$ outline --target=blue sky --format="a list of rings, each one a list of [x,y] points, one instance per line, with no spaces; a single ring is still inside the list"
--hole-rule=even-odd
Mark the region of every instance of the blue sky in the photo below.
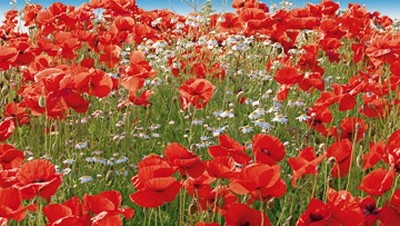
[[[396,18],[400,18],[400,7],[399,0],[355,0],[351,1],[347,0],[342,0],[337,2],[339,2],[342,8],[347,8],[348,2],[356,2],[362,5],[366,5],[367,9],[370,11],[378,11],[385,15],[388,15]],[[147,10],[158,9],[169,9],[175,12],[184,14],[190,11],[190,8],[183,3],[182,4],[182,0],[136,0],[139,7],[143,8]],[[228,2],[227,6],[225,7],[224,11],[232,11],[231,5],[231,0],[213,0],[214,3],[217,10],[222,10],[223,6],[223,2]],[[4,12],[11,7],[9,4],[9,0],[0,0],[0,18],[2,21]],[[302,0],[292,0],[296,7],[305,6],[306,2],[317,3],[321,0],[310,0],[306,1]],[[84,2],[88,2],[90,0],[58,0],[62,2],[66,4],[76,5],[77,6]],[[56,0],[29,0],[33,3],[37,3],[42,5],[46,7],[53,2],[58,1]],[[278,3],[280,0],[261,0],[268,5],[272,5],[272,3]],[[24,4],[25,0],[17,0],[18,8],[22,8]],[[198,0],[199,3],[204,2],[204,0]],[[193,0],[187,0],[190,2]]]

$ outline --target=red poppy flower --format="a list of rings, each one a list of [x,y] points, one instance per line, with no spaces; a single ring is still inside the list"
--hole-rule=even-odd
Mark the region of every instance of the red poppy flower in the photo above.
[[[220,32],[227,32],[233,34],[239,33],[241,31],[242,27],[242,25],[237,15],[233,13],[224,13],[220,18],[221,21],[218,23],[217,30]]]
[[[38,195],[48,200],[49,201],[51,196],[56,192],[58,188],[61,183],[61,175],[56,173],[55,168],[53,164],[47,160],[41,159],[34,159],[22,165],[19,170],[16,176],[19,182],[18,182],[17,186],[20,190],[23,199],[30,199]]]
[[[328,187],[327,204],[329,208],[332,213],[333,220],[332,225],[355,226],[364,226],[364,219],[360,205],[360,200],[354,197],[348,192],[343,190],[341,191],[336,191]]]
[[[0,144],[0,170],[4,170],[11,169],[18,167],[21,165],[24,159],[24,154],[21,150],[16,150],[13,146],[5,144]]]
[[[276,97],[275,97],[277,101],[282,101],[286,100],[289,94],[289,93],[291,86],[285,85],[281,85],[278,90],[276,94]]]
[[[91,216],[89,214],[87,207],[83,206],[78,197],[75,196],[65,202],[61,204],[50,204],[42,208],[42,210],[48,221],[47,225],[51,226],[55,225],[59,226],[78,225],[89,225],[91,224],[90,220]]]
[[[133,51],[130,56],[130,65],[127,70],[127,75],[130,76],[134,77],[138,77],[142,79],[153,78],[156,74],[156,73],[151,66],[147,60],[146,62],[146,58],[145,56],[142,52],[138,51]]]
[[[199,222],[194,225],[196,226],[222,226],[220,224],[216,223],[211,223]]]
[[[361,200],[360,205],[365,221],[365,222],[364,226],[375,226],[378,219],[378,215],[381,209],[377,208],[375,199],[370,196],[367,196]]]
[[[181,93],[180,100],[182,107],[183,110],[189,107],[191,103],[196,109],[200,109],[205,107],[205,106],[210,100],[214,93],[215,88],[212,84],[212,83],[205,79],[189,79],[184,85],[179,88],[179,92]]]
[[[370,45],[367,47],[366,52],[367,55],[374,66],[377,67],[381,65],[386,62],[390,63],[395,62],[396,58],[397,59],[396,55],[398,55],[400,51],[398,47],[400,44],[399,34],[393,34],[389,32],[390,33],[385,33],[374,36],[370,42]]]
[[[347,175],[350,169],[351,158],[352,152],[352,143],[349,139],[345,139],[336,142],[329,146],[327,150],[327,158],[329,158],[333,157],[334,159],[334,165],[331,171],[331,175],[335,178],[343,177]]]
[[[103,49],[104,53],[102,54],[100,54],[100,62],[104,62],[105,64],[108,68],[112,68],[116,66],[119,62],[120,60],[120,55],[121,49],[119,46],[115,45],[108,45]]]
[[[387,170],[382,168],[376,169],[372,171],[368,174],[364,176],[359,186],[358,185],[358,189],[362,190],[370,195],[379,196],[383,195],[384,193],[392,188],[393,182],[396,175],[395,174],[394,166]]]
[[[396,130],[398,131],[393,132],[391,136],[389,138],[387,145],[386,153],[384,154],[383,159],[386,163],[390,165],[394,165],[396,172],[400,172],[400,130]]]
[[[208,194],[204,196],[200,197],[200,199],[199,203],[202,209],[202,210],[215,212],[219,213],[223,215],[229,210],[232,204],[237,202],[238,200],[237,196],[226,186],[217,186]]]
[[[305,175],[313,174],[317,174],[317,167],[320,162],[324,159],[326,154],[325,153],[321,155],[318,157],[316,157],[315,151],[313,147],[307,147],[302,150],[296,158],[289,158],[286,160],[293,171],[292,180],[292,186],[296,188],[296,183],[297,179]]]
[[[103,71],[99,70],[91,70],[90,73],[88,86],[87,87],[88,91],[87,92],[91,95],[95,96],[99,98],[103,98],[107,96],[111,91],[113,87],[113,82],[110,76],[106,75]]]
[[[340,139],[347,139],[351,140],[355,139],[355,141],[357,141],[361,140],[364,136],[364,134],[368,128],[368,126],[363,119],[355,117],[346,117],[348,118],[344,118],[340,124],[341,130],[340,135],[339,133]]]
[[[42,6],[38,4],[25,4],[25,6],[23,10],[23,16],[22,20],[25,22],[24,26],[27,27],[28,27],[34,24],[34,20],[36,19],[38,13],[42,8]]]
[[[13,118],[14,123],[18,125],[23,125],[29,123],[30,117],[29,113],[27,112],[27,108],[20,103],[10,102],[4,108],[3,116],[12,118]]]
[[[16,176],[18,172],[19,168],[15,168],[11,169],[5,170],[0,170],[0,187],[1,187],[5,188],[10,187],[19,182],[16,177]]]
[[[21,206],[22,203],[21,196],[19,189],[13,187],[5,188],[1,188],[0,186],[0,225],[6,225],[9,219],[10,220],[21,221],[25,218],[27,210],[32,212],[36,211],[37,207],[36,204],[32,204],[27,206]]]
[[[336,13],[336,12],[339,8],[339,4],[330,0],[324,0],[320,3],[322,7],[321,12],[326,15],[331,15]]]
[[[152,208],[160,206],[165,203],[170,202],[174,200],[181,187],[181,183],[174,178],[172,176],[175,171],[168,163],[167,161],[160,157],[155,155],[152,155],[147,157],[140,162],[138,164],[139,171],[137,175],[132,178],[131,181],[134,186],[138,191],[130,195],[130,199],[137,204],[143,207],[148,208]]]
[[[253,200],[263,200],[267,201],[273,197],[281,197],[286,191],[286,186],[284,182],[280,177],[280,166],[278,165],[270,166],[263,164],[254,163],[245,167],[242,172],[236,174],[234,178],[231,179],[230,187],[232,191],[240,195],[251,194]]]
[[[330,225],[331,223],[332,218],[332,214],[328,207],[325,203],[318,199],[312,198],[305,212],[301,215],[296,224],[296,226],[321,226]]]
[[[213,159],[206,162],[206,169],[210,176],[217,178],[224,178],[228,179],[233,175],[238,172],[241,171],[241,166],[238,166],[234,159],[230,157],[218,157]]]
[[[15,129],[15,126],[13,121],[12,118],[7,118],[1,122],[0,123],[0,142],[6,141],[13,133]]]
[[[302,51],[304,51],[304,54],[302,54],[299,56],[299,60],[297,64],[300,68],[300,69],[304,71],[311,70],[315,71],[314,70],[318,65],[317,56],[320,48],[319,45],[315,44],[310,44],[302,46]]]
[[[122,225],[122,220],[119,215],[122,214],[125,218],[130,219],[134,213],[133,209],[129,208],[120,208],[121,201],[122,198],[120,193],[116,191],[110,190],[111,191],[106,191],[96,195],[84,195],[82,204],[77,196],[70,199],[62,204],[54,204],[48,205],[43,208],[43,212],[48,220],[50,225],[64,226],[71,225],[94,225],[99,226],[116,225]]]
[[[283,159],[286,153],[285,148],[282,142],[277,138],[271,135],[265,134],[256,134],[253,138],[252,144],[253,152],[255,157],[255,161],[261,163],[267,164],[269,165],[273,165],[277,162]]]
[[[400,225],[400,191],[398,188],[394,193],[390,201],[385,204],[385,205],[381,210],[378,217],[381,222],[380,226],[393,226]]]
[[[322,93],[320,98],[316,101],[315,105],[318,106],[324,106],[327,108],[332,105],[336,103],[340,104],[339,105],[339,110],[342,111],[347,111],[353,109],[356,105],[356,103],[355,94],[351,95],[349,93],[344,87],[338,84],[332,84],[333,90],[333,92],[330,92],[326,91]]]
[[[130,76],[130,77],[123,78],[120,82],[121,86],[128,90],[130,98],[131,96],[136,98],[136,94],[139,89],[143,86],[143,81],[141,81],[141,79],[137,77]]]
[[[251,208],[244,204],[240,204],[239,203],[235,204],[232,204],[226,214],[225,213],[226,226],[240,226],[244,225],[249,226],[270,226],[271,224],[269,219],[266,214],[257,210]]]
[[[86,113],[89,107],[89,102],[82,97],[79,93],[70,89],[63,89],[59,92],[55,92],[49,95],[49,98],[52,99],[54,98],[57,99],[61,97],[65,102],[67,106],[73,109],[78,113]]]
[[[285,67],[284,67],[278,70],[274,78],[279,84],[284,85],[293,85],[300,81],[301,80],[301,76],[299,73],[297,68],[289,66]]]
[[[331,112],[328,107],[322,106],[312,106],[306,114],[310,117],[306,122],[310,127],[320,133],[321,135],[330,137],[334,135],[334,128],[330,128],[325,125],[326,124],[331,123],[333,119],[333,116]]]
[[[191,177],[187,178],[184,184],[185,187],[189,195],[195,197],[202,197],[207,195],[211,192],[212,188],[211,188],[210,184],[216,180],[216,178],[212,177],[206,171],[199,177],[195,178]]]
[[[312,73],[307,73],[304,75],[302,80],[298,83],[300,88],[305,91],[309,91],[313,89],[311,88],[319,89],[317,90],[323,91],[325,87],[325,84],[321,73],[319,72],[310,72]]]
[[[122,201],[122,195],[118,191],[110,190],[108,191],[102,192],[96,195],[85,195],[83,198],[83,203],[90,211],[94,215],[91,219],[92,225],[97,226],[106,226],[111,224],[114,225],[122,225],[122,219],[118,216],[121,214],[128,219],[132,218],[134,214],[134,210],[131,208],[120,208]]]
[[[370,118],[383,118],[389,115],[389,114],[391,110],[391,106],[388,100],[386,99],[380,98],[376,95],[370,95],[364,94],[362,98],[364,103],[363,104],[360,108],[359,111],[364,115]]]
[[[367,153],[363,155],[363,171],[372,167],[381,160],[383,156],[386,151],[386,144],[383,142],[373,143],[375,142],[370,142],[370,151]]]
[[[186,148],[177,143],[172,143],[168,145],[167,146],[164,151],[165,159],[169,162],[171,166],[175,166],[179,168],[182,176],[186,173],[190,176],[194,178],[196,178],[203,174],[205,168],[199,157],[194,154],[186,149]]]
[[[208,153],[214,158],[225,156],[229,156],[233,158],[237,163],[241,164],[246,165],[250,162],[251,158],[245,153],[246,148],[238,142],[232,138],[225,134],[223,134],[218,136],[219,144],[220,145],[216,145],[208,147]]]
[[[13,63],[17,60],[18,56],[18,51],[15,47],[0,46],[0,71],[3,70],[8,70]]]
[[[154,93],[154,92],[150,90],[145,90],[139,95],[141,96],[129,96],[129,101],[133,103],[135,105],[140,106],[149,107],[153,104],[150,102],[149,103],[149,99]]]
[[[130,195],[130,199],[139,206],[147,208],[152,208],[160,206],[165,203],[170,202],[174,200],[181,187],[180,182],[176,181],[176,179],[172,177],[156,177],[150,178],[144,183],[144,188]]]

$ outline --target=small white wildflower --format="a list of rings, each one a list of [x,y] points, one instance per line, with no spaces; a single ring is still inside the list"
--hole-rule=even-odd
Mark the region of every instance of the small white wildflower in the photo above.
[[[230,110],[227,110],[223,111],[220,115],[220,117],[225,118],[229,117],[230,118],[234,118],[234,113]]]
[[[207,43],[207,48],[210,49],[214,49],[212,48],[218,47],[218,41],[214,40],[216,39],[210,39],[212,40],[208,40]]]
[[[273,120],[270,121],[275,122],[277,122],[283,124],[287,123],[288,121],[287,117],[282,114],[276,113],[275,112],[275,117],[271,119]]]
[[[148,130],[154,131],[162,127],[161,126],[160,124],[154,124],[148,127],[150,129]]]
[[[183,23],[179,22],[177,23],[176,23],[175,27],[177,31],[178,29],[178,31],[184,28],[185,26]]]
[[[158,18],[152,21],[151,24],[152,27],[156,27],[157,25],[161,23],[162,19],[161,17],[159,18]]]
[[[218,136],[224,132],[225,131],[225,127],[222,127],[218,128],[214,128],[211,130],[214,137]]]
[[[256,107],[261,106],[261,102],[258,100],[254,101],[251,102],[252,107]]]
[[[258,108],[252,112],[248,117],[249,119],[253,119],[254,120],[259,118],[264,115],[265,115],[266,111],[262,108]]]
[[[296,116],[296,120],[301,121],[299,122],[303,122],[308,120],[312,117],[305,115],[307,114],[303,114],[301,115],[297,117]]]
[[[83,184],[87,183],[91,181],[93,181],[93,177],[91,176],[83,176],[79,178],[81,184]]]
[[[125,156],[124,156],[120,158],[116,160],[115,159],[115,164],[119,164],[127,162],[129,159]]]
[[[76,160],[72,159],[67,159],[62,162],[65,164],[70,165],[74,163],[75,163]]]
[[[116,171],[116,173],[117,175],[126,176],[128,175],[128,171],[124,168],[122,168]]]
[[[270,130],[273,126],[270,123],[266,122],[262,119],[257,119],[259,120],[253,121],[254,124],[262,129],[266,130]]]
[[[218,23],[222,23],[225,22],[225,18],[223,17],[218,17],[217,21]]]
[[[98,150],[93,151],[91,154],[94,155],[98,155],[98,156],[104,153],[102,152],[104,151]]]
[[[218,110],[213,112],[214,117],[218,118],[222,116],[220,115],[224,112],[222,110]]]
[[[171,17],[170,23],[174,23],[178,22],[179,18],[177,17],[173,17],[172,19]]]
[[[107,164],[107,159],[103,157],[98,157],[97,159],[96,157],[96,162],[101,164],[105,164],[103,165]]]
[[[75,149],[83,149],[87,147],[88,147],[88,142],[86,141],[82,142],[80,142],[76,144],[75,144],[74,148],[75,146]]]
[[[87,157],[86,156],[85,161],[89,163],[93,163],[97,161],[97,158],[95,157]]]
[[[142,138],[148,140],[146,139],[150,139],[150,136],[144,133],[139,133],[137,136],[137,137]]]
[[[67,175],[72,171],[71,168],[67,167],[68,168],[61,169],[60,173],[63,175]]]
[[[205,121],[204,119],[196,119],[194,120],[193,120],[191,124],[194,125],[203,125]]]
[[[285,141],[283,144],[285,146],[287,146],[291,143],[289,141]]]
[[[240,127],[240,131],[245,134],[248,133],[252,132],[253,130],[253,128],[251,126],[247,125]]]
[[[266,112],[270,113],[277,112],[281,109],[282,105],[282,103],[276,102],[274,102],[272,107]]]

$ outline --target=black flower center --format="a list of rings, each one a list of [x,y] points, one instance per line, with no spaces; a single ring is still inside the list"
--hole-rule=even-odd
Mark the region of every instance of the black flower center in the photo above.
[[[315,214],[311,213],[309,217],[310,217],[311,221],[314,222],[322,220],[324,218],[319,214]]]

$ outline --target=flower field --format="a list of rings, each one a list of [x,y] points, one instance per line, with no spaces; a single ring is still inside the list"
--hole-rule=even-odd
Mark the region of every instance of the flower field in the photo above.
[[[22,11],[8,10],[0,28],[0,225],[109,226],[127,225],[266,226],[270,225],[357,226],[399,226],[400,220],[400,23],[378,12],[371,12],[358,4],[340,5],[336,1],[326,0],[300,8],[292,8],[291,3],[285,1],[271,7],[256,0],[230,0],[235,12],[219,12],[214,10],[212,1],[192,6],[196,11],[187,15],[180,15],[168,10],[145,11],[132,0],[91,0],[79,6],[73,6],[59,2],[46,7],[27,3]]]

